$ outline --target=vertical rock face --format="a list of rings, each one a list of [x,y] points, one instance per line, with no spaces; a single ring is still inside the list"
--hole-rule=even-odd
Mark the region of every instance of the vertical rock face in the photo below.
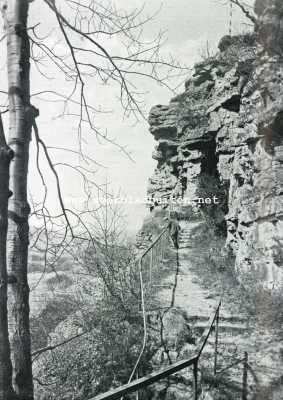
[[[258,15],[258,26],[257,30],[258,40],[256,74],[256,88],[255,117],[257,117],[257,124],[258,134],[261,138],[255,150],[255,162],[254,181],[255,195],[258,199],[256,206],[257,219],[255,226],[256,240],[264,255],[263,260],[257,260],[257,264],[263,269],[264,260],[269,275],[268,280],[277,282],[282,280],[283,268],[283,253],[282,249],[283,237],[283,112],[283,62],[282,58],[283,52],[283,5],[281,1],[271,0],[265,3],[261,1],[256,1],[256,11]]]
[[[157,166],[149,184],[148,192],[156,206],[161,198],[183,197],[187,202],[198,197],[198,189],[201,176],[208,182],[215,182],[227,188],[226,240],[227,246],[233,250],[236,258],[235,265],[242,282],[249,278],[272,286],[283,280],[283,171],[283,30],[283,2],[275,0],[258,0],[255,7],[258,18],[256,33],[235,37],[224,37],[219,44],[219,54],[196,65],[194,74],[185,85],[185,92],[172,100],[168,106],[154,106],[149,117],[150,131],[158,142],[153,156],[157,161]]]

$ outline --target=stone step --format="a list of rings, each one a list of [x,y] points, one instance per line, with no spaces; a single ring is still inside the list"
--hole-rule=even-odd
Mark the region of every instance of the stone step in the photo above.
[[[208,316],[200,315],[188,315],[190,316],[186,316],[186,321],[191,323],[196,323],[198,321],[208,321],[209,319],[209,317]]]
[[[225,314],[227,315],[220,315],[219,323],[221,327],[221,324],[222,322],[241,323],[243,324],[248,322],[248,319],[245,317],[240,316],[236,315],[231,315]],[[187,316],[187,321],[190,322],[195,323],[199,321],[208,321],[209,319],[209,317],[204,315],[191,315]]]
[[[237,335],[243,333],[245,333],[247,330],[246,326],[242,324],[235,324],[227,322],[224,323],[226,324],[221,324],[221,326],[219,328],[219,332],[220,336],[222,333],[229,333],[233,335]],[[198,321],[193,327],[193,329],[198,331],[203,332],[207,327],[208,329],[208,324],[205,322]]]
[[[243,364],[241,361],[241,357],[242,353],[237,353],[233,354],[223,353],[220,348],[218,345],[218,359],[219,369],[224,369],[230,365],[231,369],[238,370],[236,369],[242,368]],[[204,349],[203,350],[201,357],[206,357],[210,359],[213,355],[214,358],[215,352],[215,344],[211,345],[207,343]],[[238,360],[240,362],[237,364]]]
[[[239,346],[244,352],[244,350],[248,350],[245,345],[246,345],[248,337],[249,336],[246,337],[242,335],[237,337],[233,336],[227,335],[227,332],[225,335],[221,335],[221,331],[220,333],[219,338],[219,346],[223,348],[223,346],[229,348],[234,345]],[[208,339],[208,343],[211,345],[214,345],[214,340],[215,342],[214,336]]]
[[[241,316],[233,314],[227,314],[221,315],[220,313],[220,323],[221,325],[221,321],[229,322],[233,323],[237,323],[238,322],[243,324],[248,322],[249,321],[247,317],[243,316]]]

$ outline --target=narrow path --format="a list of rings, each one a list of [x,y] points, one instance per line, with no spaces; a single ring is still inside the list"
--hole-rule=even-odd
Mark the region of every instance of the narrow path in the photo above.
[[[201,316],[206,318],[210,317],[218,303],[221,296],[221,292],[217,293],[211,291],[203,287],[199,279],[194,271],[192,263],[195,258],[194,241],[194,233],[202,226],[202,222],[186,223],[188,222],[180,222],[181,230],[179,242],[180,247],[178,251],[179,268],[177,284],[175,282],[175,296],[174,307],[181,308],[186,312],[188,316]],[[163,305],[170,299],[174,280],[176,279],[175,273],[171,273],[164,281],[165,288],[159,294],[159,298]],[[221,313],[225,318],[232,317],[230,305],[222,304]],[[171,261],[171,263],[175,263],[174,257]],[[173,272],[175,269],[175,264],[172,268]],[[244,315],[241,319],[245,320]]]
[[[253,400],[257,399],[262,386],[269,387],[271,381],[276,380],[280,377],[280,365],[282,369],[280,358],[280,348],[282,352],[282,345],[271,343],[270,337],[267,332],[258,332],[244,312],[240,313],[233,303],[226,298],[222,304],[220,316],[219,347],[219,370],[225,370],[221,376],[222,381],[226,383],[224,390],[228,399],[238,399],[242,389],[243,364],[239,364],[230,369],[225,369],[243,357],[245,351],[249,352],[249,360],[251,367],[248,381],[249,399]],[[205,288],[196,273],[192,264],[196,256],[195,232],[202,227],[202,222],[189,223],[183,220],[180,224],[182,229],[180,235],[178,257],[174,256],[167,261],[167,266],[173,272],[163,280],[164,288],[157,294],[161,304],[172,310],[178,310],[184,314],[186,322],[199,338],[207,326],[209,318],[215,310],[222,293],[212,288]],[[205,349],[202,365],[204,369],[211,370],[213,362],[214,350],[214,337],[212,337]],[[273,399],[268,393],[264,400]],[[175,262],[178,258],[177,275]],[[254,389],[258,383],[260,389]]]

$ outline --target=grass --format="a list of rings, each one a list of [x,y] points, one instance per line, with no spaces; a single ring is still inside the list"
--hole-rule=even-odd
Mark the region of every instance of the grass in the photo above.
[[[265,288],[259,285],[254,282],[252,282],[249,287],[249,291],[246,292],[246,307],[248,314],[252,317],[259,328],[265,328],[267,327],[274,332],[274,334],[279,336],[283,338],[283,331],[282,327],[283,323],[283,294],[282,287],[274,289]]]
[[[234,267],[235,259],[231,253],[225,249],[225,238],[221,237],[215,236],[214,229],[210,229],[205,223],[203,229],[196,234],[195,239],[195,259],[193,264],[194,272],[198,277],[202,286],[210,290],[211,293],[220,294],[229,305],[232,304],[233,312],[244,314],[256,325],[257,329],[268,329],[274,333],[277,337],[283,337],[283,292],[282,287],[273,289],[264,288],[255,276],[250,278],[243,286],[239,281]]]
[[[195,273],[204,287],[218,293],[222,292],[230,297],[232,293],[236,288],[239,289],[240,285],[237,280],[236,274],[234,268],[234,262],[235,260],[233,256],[229,251],[225,249],[225,238],[221,236],[220,237],[216,236],[213,229],[208,229],[206,222],[196,233],[194,237],[193,254],[194,258],[193,269]]]

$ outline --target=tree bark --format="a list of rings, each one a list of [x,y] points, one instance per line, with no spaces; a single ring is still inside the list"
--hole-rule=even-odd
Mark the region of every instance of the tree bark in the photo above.
[[[7,232],[8,224],[8,209],[9,187],[9,168],[10,162],[13,156],[13,152],[6,144],[2,121],[0,113],[0,400],[11,400],[15,399],[12,384],[12,365],[10,357],[10,347],[8,329],[7,304],[7,274],[6,251]]]
[[[29,227],[28,220],[30,209],[27,199],[27,180],[29,156],[29,148],[33,116],[33,109],[30,104],[30,55],[29,40],[27,32],[27,24],[29,4],[29,0],[6,0],[1,3],[7,39],[8,96],[9,100],[9,145],[14,152],[14,157],[10,169],[10,186],[13,194],[9,201],[8,215],[9,219],[7,248],[8,256],[8,273],[13,275],[15,282],[8,287],[9,309],[9,325],[13,370],[13,382],[14,388],[20,400],[33,400],[33,386],[29,318],[29,289],[27,277],[27,270],[29,235]]]

